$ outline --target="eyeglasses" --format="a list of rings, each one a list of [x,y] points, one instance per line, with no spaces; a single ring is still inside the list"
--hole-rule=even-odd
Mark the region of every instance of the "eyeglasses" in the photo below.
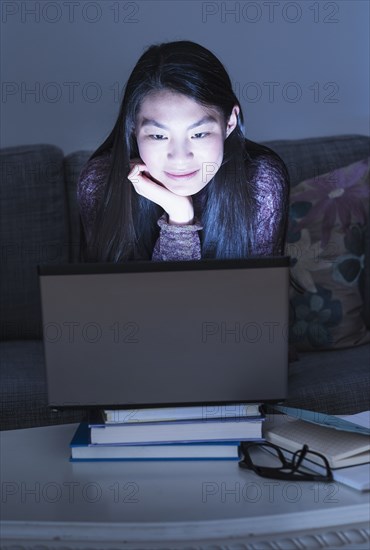
[[[268,442],[242,442],[241,447],[244,457],[239,463],[239,467],[252,470],[261,477],[289,480],[304,481],[333,481],[333,475],[326,457],[319,453],[309,450],[308,446],[304,444],[303,448],[293,453],[290,461],[285,457],[281,449],[277,446]],[[275,459],[279,461],[278,465],[274,467],[264,466],[261,454],[254,453],[252,449],[268,451]],[[311,473],[307,472],[306,468],[310,469],[309,464],[323,473]],[[253,459],[250,452],[252,450]]]

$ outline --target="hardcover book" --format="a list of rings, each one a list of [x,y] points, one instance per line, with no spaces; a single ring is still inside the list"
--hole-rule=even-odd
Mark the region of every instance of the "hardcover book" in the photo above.
[[[71,461],[126,460],[207,460],[239,460],[240,456],[239,447],[239,441],[232,441],[167,444],[143,445],[93,445],[90,441],[90,431],[87,423],[81,423],[77,429],[70,444],[71,452]]]

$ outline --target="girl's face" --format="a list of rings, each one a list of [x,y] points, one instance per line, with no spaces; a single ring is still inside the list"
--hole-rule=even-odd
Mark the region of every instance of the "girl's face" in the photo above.
[[[193,195],[205,187],[220,168],[223,159],[224,143],[226,138],[236,126],[239,109],[236,104],[226,125],[222,115],[214,108],[204,107],[185,95],[166,90],[148,94],[142,102],[136,121],[135,132],[140,156],[151,177],[176,195],[187,196]]]

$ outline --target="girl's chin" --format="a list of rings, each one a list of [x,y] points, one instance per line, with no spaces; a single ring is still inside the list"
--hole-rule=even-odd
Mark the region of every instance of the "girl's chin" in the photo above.
[[[196,194],[200,191],[206,186],[208,182],[205,185],[203,181],[200,185],[196,185],[196,182],[192,182],[192,186],[189,181],[167,181],[165,182],[161,181],[148,172],[142,172],[146,177],[157,184],[167,189],[172,193],[179,196],[188,197]]]
[[[188,197],[196,195],[202,188],[201,189],[197,188],[190,189],[178,188],[174,189],[173,187],[170,187],[164,186],[175,195],[179,196]]]
[[[143,174],[149,179],[159,185],[163,187],[166,187],[165,184],[151,175],[149,172],[144,171]]]
[[[190,196],[194,194],[194,192],[193,191],[188,189],[174,188],[173,186],[165,184],[160,184],[168,190],[173,194],[179,196]]]

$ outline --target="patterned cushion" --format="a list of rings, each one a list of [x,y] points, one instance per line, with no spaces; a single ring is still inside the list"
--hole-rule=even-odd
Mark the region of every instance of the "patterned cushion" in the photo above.
[[[370,341],[370,333],[366,328],[363,317],[365,282],[364,266],[365,254],[365,234],[368,223],[369,179],[369,160],[363,160],[312,179],[304,181],[291,190],[290,217],[286,251],[292,257],[292,276],[306,290],[302,295],[292,290],[292,301],[294,312],[291,328],[291,338],[300,350],[341,348],[362,344]]]

